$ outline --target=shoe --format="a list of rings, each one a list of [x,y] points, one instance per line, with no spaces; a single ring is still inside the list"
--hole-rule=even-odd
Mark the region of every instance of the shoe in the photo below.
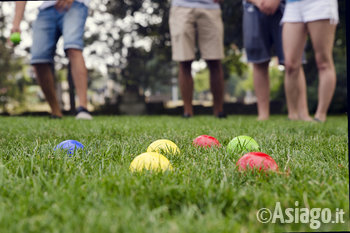
[[[186,118],[187,119],[192,117],[193,116],[187,113],[186,113],[182,115],[182,118]]]
[[[92,120],[92,117],[89,111],[83,107],[80,106],[77,110],[77,113],[75,118],[77,119],[86,120]]]
[[[62,119],[62,117],[56,115],[52,115],[51,114],[50,119]]]
[[[227,118],[227,114],[223,112],[221,112],[217,115],[216,116],[217,118],[222,119]]]

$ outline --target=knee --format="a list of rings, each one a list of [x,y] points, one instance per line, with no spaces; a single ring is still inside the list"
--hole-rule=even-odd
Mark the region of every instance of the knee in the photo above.
[[[317,68],[320,71],[327,70],[331,68],[333,63],[331,55],[321,54],[315,54],[315,57]]]
[[[192,67],[192,61],[186,61],[182,62],[179,62],[179,66],[181,70],[186,71],[191,71]]]
[[[40,63],[36,64],[33,64],[33,67],[36,73],[43,71],[46,72],[48,70],[50,71],[54,69],[54,68],[53,64],[49,63]]]
[[[69,58],[72,59],[79,57],[83,56],[82,55],[82,51],[77,49],[67,49],[67,50],[66,52]]]
[[[286,60],[285,63],[285,71],[287,75],[292,75],[298,72],[299,72],[301,65],[301,63],[299,62],[292,61]]]
[[[32,65],[35,71],[40,70],[41,67],[43,67],[43,64],[34,64]]]
[[[209,69],[220,69],[221,65],[221,60],[206,60],[206,62],[208,66]]]

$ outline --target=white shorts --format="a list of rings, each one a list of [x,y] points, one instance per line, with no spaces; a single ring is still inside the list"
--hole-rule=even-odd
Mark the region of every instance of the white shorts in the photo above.
[[[339,21],[338,4],[337,0],[299,0],[301,1],[289,2],[287,3],[281,23],[295,23],[300,22],[305,23],[313,21],[320,20],[329,19],[331,24],[337,24]]]

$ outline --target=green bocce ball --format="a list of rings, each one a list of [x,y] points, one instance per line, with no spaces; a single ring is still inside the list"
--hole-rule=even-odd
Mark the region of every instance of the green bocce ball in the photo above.
[[[244,153],[252,152],[256,152],[259,151],[259,146],[258,144],[252,137],[243,135],[242,136],[238,136],[232,139],[227,146],[227,150],[230,154],[234,154],[236,155]]]
[[[12,33],[10,37],[11,42],[14,44],[19,44],[21,41],[21,34],[18,32],[14,32],[16,33]]]

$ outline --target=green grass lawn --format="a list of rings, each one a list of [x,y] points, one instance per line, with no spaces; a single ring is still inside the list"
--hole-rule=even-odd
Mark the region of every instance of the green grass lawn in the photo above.
[[[256,218],[257,211],[262,208],[270,208],[273,212],[276,202],[280,202],[282,209],[294,208],[297,200],[300,208],[330,208],[334,213],[338,207],[345,210],[345,224],[322,224],[319,230],[349,230],[349,215],[348,126],[346,116],[330,117],[325,124],[286,121],[286,116],[274,116],[267,122],[257,122],[255,116],[231,116],[227,119],[221,120],[208,116],[199,116],[192,119],[183,119],[179,117],[157,116],[134,117],[122,116],[104,117],[100,116],[89,122],[76,120],[70,117],[55,121],[44,117],[0,117],[0,232],[93,232],[234,232],[311,231],[310,224],[271,224],[262,224]],[[281,173],[289,170],[289,174],[239,173],[235,166],[240,155],[226,153],[225,147],[232,138],[239,135],[250,135],[261,145],[261,151],[271,155],[276,161]],[[129,171],[129,166],[133,158],[145,151],[150,143],[159,138],[171,139],[180,147],[181,155],[167,155],[175,170],[163,174],[155,173],[134,174]],[[64,152],[54,152],[54,146],[66,139],[75,139],[84,144],[87,152],[80,152],[69,158]],[[192,147],[192,140],[202,134],[206,134],[216,137],[224,146],[220,149],[200,150]]]

